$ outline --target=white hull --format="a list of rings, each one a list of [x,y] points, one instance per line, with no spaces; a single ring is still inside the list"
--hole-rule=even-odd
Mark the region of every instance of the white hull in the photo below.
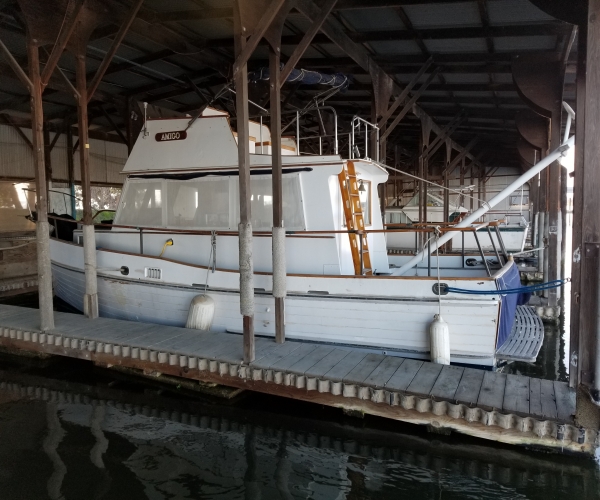
[[[286,303],[286,339],[323,342],[424,359],[429,357],[428,327],[438,309],[437,300],[430,288],[436,280],[422,277],[372,278],[329,276],[289,276]],[[203,292],[207,272],[205,268],[144,256],[99,250],[97,254],[99,271],[98,282],[99,311],[101,316],[179,326],[184,326],[191,300]],[[451,361],[457,363],[490,366],[494,365],[494,357],[500,300],[497,296],[476,299],[461,296],[444,298],[441,315],[451,328]],[[58,296],[79,310],[83,308],[84,283],[82,247],[53,239],[51,245],[55,291]],[[239,311],[238,272],[218,270],[209,274],[208,294],[216,301],[213,331],[242,332],[242,318]],[[255,295],[255,330],[257,335],[274,336],[274,300],[270,293],[271,275],[257,273],[254,286],[265,289]],[[160,267],[164,277],[172,276],[173,281],[144,279],[144,269],[149,266]],[[482,281],[445,280],[453,286],[476,287]],[[126,277],[116,270],[127,265],[132,272]],[[494,280],[487,280],[485,286],[495,288]]]

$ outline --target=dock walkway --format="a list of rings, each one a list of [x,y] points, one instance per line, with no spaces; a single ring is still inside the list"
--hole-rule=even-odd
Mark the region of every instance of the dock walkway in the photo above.
[[[106,318],[91,320],[78,314],[55,313],[55,329],[45,333],[38,331],[38,311],[0,304],[0,346],[90,360],[107,366],[121,365],[157,375],[164,374],[258,391],[333,406],[408,422],[455,430],[466,434],[513,444],[568,449],[578,452],[588,452],[597,440],[596,432],[576,427],[574,423],[575,396],[566,383],[407,359],[324,345],[290,341],[278,345],[272,339],[256,338],[256,360],[248,366],[242,363],[242,339],[234,334],[209,332]]]

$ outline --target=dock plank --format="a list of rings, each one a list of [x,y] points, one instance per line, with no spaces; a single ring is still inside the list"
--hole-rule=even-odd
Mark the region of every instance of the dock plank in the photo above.
[[[288,341],[282,344],[277,344],[270,348],[266,348],[259,358],[258,354],[255,359],[251,364],[252,368],[266,369],[270,369],[274,363],[294,352],[301,347],[304,343]]]
[[[430,396],[436,399],[441,400],[453,401],[458,387],[464,371],[464,367],[450,366],[444,366],[441,371],[430,392]]]
[[[367,354],[349,373],[344,376],[343,381],[344,383],[353,384],[361,384],[382,362],[385,358],[385,355],[373,354]]]
[[[385,387],[387,383],[400,366],[406,359],[393,356],[386,356],[380,365],[364,380],[363,384],[373,387]]]
[[[342,382],[344,377],[361,361],[366,357],[367,353],[360,351],[351,351],[348,355],[343,358],[323,376],[333,382]]]
[[[530,414],[535,416],[542,417],[541,387],[541,379],[531,378],[529,384],[530,384],[529,391],[529,410]]]
[[[475,406],[477,403],[484,376],[484,371],[471,368],[465,368],[454,397],[456,402],[470,406]]]
[[[548,380],[540,380],[540,390],[541,412],[540,416],[546,419],[557,419],[558,415],[557,410],[557,404],[554,387],[554,381]]]
[[[432,363],[423,363],[423,364],[406,390],[406,392],[415,395],[425,396],[429,394],[437,379],[442,371],[443,365]]]
[[[288,371],[294,373],[302,375],[325,357],[335,349],[329,346],[319,346],[319,348],[314,350],[303,358],[299,360],[288,369]]]
[[[316,364],[305,371],[305,375],[312,378],[318,378],[322,377],[336,365],[345,357],[352,351],[341,349],[335,348],[323,358]]]
[[[411,359],[406,359],[399,367],[397,370],[389,380],[386,386],[388,389],[398,391],[404,392],[410,384],[421,367],[425,362]]]
[[[205,339],[205,341],[198,345],[190,354],[190,355],[195,357],[207,359],[211,359],[214,353],[221,349],[224,345],[228,345],[221,336],[221,334],[212,334],[209,338]],[[236,340],[241,343],[241,339],[234,338],[229,341],[234,341]]]
[[[486,411],[495,410],[501,410],[504,398],[504,394],[506,382],[506,374],[486,371],[484,375],[482,384],[479,395],[477,404]]]
[[[530,391],[529,378],[521,375],[512,374],[508,374],[506,378],[506,383],[502,408],[505,412],[516,413],[523,415],[529,414],[529,407]]]
[[[271,369],[279,371],[285,371],[291,366],[296,363],[316,349],[320,346],[314,344],[306,343],[302,343],[300,347],[287,356],[284,357],[275,362],[271,365]]]
[[[557,412],[557,418],[562,421],[567,422],[572,422],[575,411],[575,393],[569,389],[568,384],[565,382],[554,381],[554,388]]]

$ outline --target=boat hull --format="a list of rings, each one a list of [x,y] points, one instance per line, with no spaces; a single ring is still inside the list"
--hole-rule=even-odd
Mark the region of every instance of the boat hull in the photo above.
[[[289,292],[286,301],[285,318],[287,339],[326,343],[421,359],[429,359],[429,342],[428,327],[439,307],[437,299],[394,296],[361,296],[312,290],[307,292]],[[98,299],[100,316],[177,326],[185,326],[190,304],[193,298],[204,293],[203,279],[206,275],[206,269],[191,268],[185,264],[160,261],[154,258],[109,252],[98,251]],[[451,328],[451,362],[481,366],[493,366],[499,310],[499,302],[495,300],[474,300],[459,299],[442,302],[442,315]],[[56,295],[77,309],[82,310],[85,287],[81,247],[53,240],[51,246],[53,257],[53,276]],[[217,283],[218,271],[214,276],[211,272],[207,293],[215,301],[215,314],[211,330],[235,333],[242,333],[242,318],[239,305],[239,291],[234,288],[227,288],[225,280]],[[174,268],[187,275],[200,271],[197,276],[199,284],[170,283],[122,276],[119,272],[108,275],[102,269],[115,269],[117,264],[126,265],[132,270],[144,268],[153,261],[158,261],[164,268],[167,264]],[[274,337],[274,300],[269,291],[257,289],[255,296],[255,312],[254,321],[256,335]],[[415,280],[398,280],[394,285],[411,288]],[[345,280],[348,289],[348,277],[331,277],[322,281]],[[289,277],[288,288],[294,290],[294,277]],[[230,279],[239,280],[238,273],[228,273]],[[384,288],[394,282],[386,280]]]

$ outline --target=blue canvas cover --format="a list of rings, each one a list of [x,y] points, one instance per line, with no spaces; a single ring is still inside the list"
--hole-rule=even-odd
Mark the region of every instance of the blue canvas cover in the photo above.
[[[339,87],[341,91],[345,91],[351,82],[351,78],[341,73],[330,74],[301,69],[293,69],[285,82],[300,82],[309,85],[328,85],[334,87]],[[269,80],[269,68],[259,68],[258,70],[248,73],[249,82],[253,83],[262,80]]]
[[[500,322],[498,334],[497,348],[501,347],[510,335],[514,322],[517,306],[527,304],[532,293],[519,293],[517,294],[509,294],[502,296],[500,316]],[[496,280],[498,290],[521,288],[522,285],[520,279],[520,274],[517,266],[513,263],[509,270],[501,277]]]

